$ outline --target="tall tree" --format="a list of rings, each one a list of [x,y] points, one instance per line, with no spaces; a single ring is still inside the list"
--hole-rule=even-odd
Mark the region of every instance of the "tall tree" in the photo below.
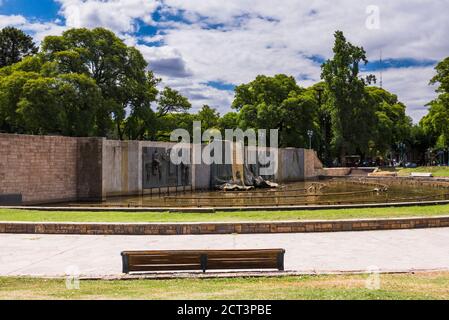
[[[162,117],[170,113],[174,113],[187,112],[191,107],[191,105],[187,98],[183,96],[177,91],[168,87],[166,87],[160,94],[158,102],[158,117]]]
[[[397,96],[381,88],[372,86],[366,88],[367,105],[375,111],[375,120],[374,127],[371,132],[370,153],[371,157],[386,157],[392,151],[398,151],[398,145],[407,142],[410,136],[412,128],[412,119],[406,115],[406,107],[403,103],[399,101]]]
[[[328,88],[330,101],[332,106],[333,139],[332,143],[335,151],[343,163],[345,156],[355,152],[362,153],[368,152],[368,148],[370,135],[373,128],[374,110],[366,104],[365,93],[365,86],[375,80],[374,76],[368,76],[365,80],[359,76],[361,65],[368,63],[365,51],[362,47],[355,46],[346,40],[342,31],[335,32],[334,57],[323,64],[321,77],[325,82]]]
[[[11,65],[20,61],[25,57],[31,55],[36,54],[38,50],[32,38],[23,32],[23,31],[13,27],[7,27],[0,30],[0,68]]]
[[[436,141],[436,147],[440,150],[449,146],[449,57],[438,63],[435,69],[437,74],[431,79],[430,84],[437,85],[436,93],[438,93],[438,97],[429,103],[429,113],[422,119],[420,123],[427,134],[432,136],[434,141]]]
[[[157,93],[153,76],[146,71],[147,64],[141,53],[133,47],[129,47],[112,32],[102,28],[82,29],[71,29],[65,32],[60,36],[50,36],[45,38],[42,45],[42,51],[48,61],[53,61],[57,64],[59,72],[85,74],[92,78],[100,88],[105,102],[98,112],[97,118],[99,134],[105,135],[112,130],[112,122],[114,120],[117,134],[120,139],[124,139],[123,124],[126,117],[127,108],[133,111],[137,109],[149,108],[150,104],[155,101]]]

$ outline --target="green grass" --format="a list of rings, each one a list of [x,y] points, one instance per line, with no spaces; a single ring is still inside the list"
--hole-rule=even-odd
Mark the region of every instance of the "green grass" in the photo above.
[[[398,175],[401,176],[408,176],[412,173],[414,172],[421,173],[432,173],[434,177],[449,177],[449,167],[417,167],[419,168],[407,169],[399,169],[398,171]]]
[[[0,221],[33,222],[125,222],[131,223],[136,222],[221,222],[246,221],[287,221],[310,220],[330,220],[364,218],[419,217],[449,215],[449,205],[436,205],[432,206],[426,206],[386,208],[345,209],[331,210],[304,210],[300,211],[270,212],[261,211],[253,212],[233,212],[201,213],[140,213],[118,212],[54,212],[0,209]]]
[[[376,299],[449,299],[449,273],[420,273],[420,274],[380,275],[380,290],[370,290],[366,288],[367,275],[306,276],[298,277],[263,278],[208,279],[150,280],[112,281],[96,281],[80,280],[80,290],[67,290],[64,280],[49,280],[29,278],[0,278],[0,299],[36,299],[40,300],[53,299],[73,299],[92,300],[115,299],[164,300],[174,299],[185,300],[207,300],[246,299],[255,300],[266,299],[277,300],[290,299],[294,300],[345,299],[361,299],[365,300]]]

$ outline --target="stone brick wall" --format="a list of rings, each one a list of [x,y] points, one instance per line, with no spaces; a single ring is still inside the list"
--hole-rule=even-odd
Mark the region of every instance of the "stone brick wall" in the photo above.
[[[34,203],[73,200],[83,197],[90,197],[98,193],[99,185],[91,182],[98,178],[97,170],[102,164],[98,162],[101,157],[98,153],[98,148],[101,143],[101,139],[91,139],[50,136],[35,136],[0,134],[0,194],[21,194],[24,204]]]
[[[269,222],[203,223],[169,223],[165,224],[151,223],[131,223],[127,224],[121,223],[18,223],[0,222],[0,233],[13,234],[66,234],[89,235],[200,235],[223,234],[248,234],[303,233],[363,231],[412,229],[449,227],[449,217],[434,217],[428,218],[374,219],[323,221],[274,222]]]

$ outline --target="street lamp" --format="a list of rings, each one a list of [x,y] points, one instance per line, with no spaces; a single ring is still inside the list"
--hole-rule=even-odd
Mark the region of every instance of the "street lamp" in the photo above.
[[[312,138],[314,134],[314,131],[313,130],[309,130],[308,129],[307,134],[309,138],[309,149],[312,149]]]

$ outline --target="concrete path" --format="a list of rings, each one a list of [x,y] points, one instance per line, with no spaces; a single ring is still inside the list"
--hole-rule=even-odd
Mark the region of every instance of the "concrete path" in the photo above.
[[[334,233],[247,235],[175,236],[86,236],[30,235],[0,235],[0,276],[64,276],[67,272],[75,274],[78,269],[82,276],[116,276],[121,274],[121,251],[127,250],[158,249],[217,249],[286,248],[286,269],[290,271],[319,272],[348,271],[362,271],[376,265],[381,271],[404,271],[430,269],[449,269],[449,228],[439,229]]]

